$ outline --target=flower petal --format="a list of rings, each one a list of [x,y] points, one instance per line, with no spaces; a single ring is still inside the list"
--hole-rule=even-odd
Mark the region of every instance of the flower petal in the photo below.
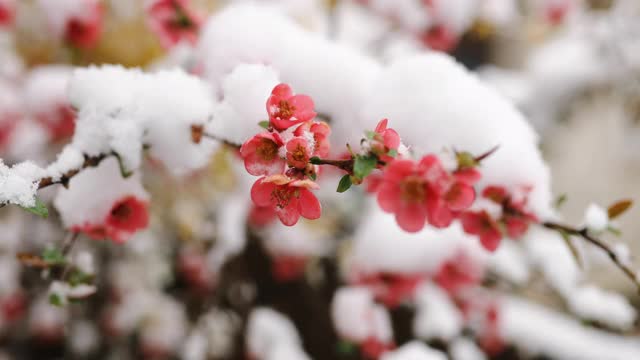
[[[269,182],[265,182],[265,177],[264,177],[257,180],[252,187],[251,192],[251,198],[254,203],[258,206],[272,206],[272,193],[276,187],[275,183]]]
[[[300,214],[304,217],[308,219],[312,220],[320,218],[322,210],[321,205],[319,201],[315,195],[310,191],[305,189],[301,189],[300,192],[299,204],[300,210]]]
[[[425,207],[421,205],[417,204],[406,204],[400,207],[396,213],[396,221],[400,227],[404,230],[408,232],[417,232],[423,229],[425,225],[427,216],[427,212]]]

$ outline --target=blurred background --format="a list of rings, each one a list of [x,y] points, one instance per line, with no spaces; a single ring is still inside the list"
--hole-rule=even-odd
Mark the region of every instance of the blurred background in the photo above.
[[[370,348],[389,346],[350,337],[336,322],[335,289],[350,283],[347,264],[360,235],[361,218],[349,215],[366,201],[360,192],[339,198],[323,193],[324,218],[290,229],[271,224],[247,205],[248,195],[234,149],[220,145],[205,169],[178,179],[150,160],[144,169],[144,186],[151,195],[151,227],[122,245],[80,237],[69,255],[78,282],[97,287],[94,293],[60,306],[51,297],[51,284],[67,268],[38,263],[51,246],[62,247],[70,240],[52,206],[47,220],[8,206],[0,210],[0,359],[96,358],[275,359],[350,359],[386,356]],[[540,149],[552,173],[552,190],[558,197],[558,213],[568,224],[584,225],[585,211],[592,203],[605,208],[619,199],[637,199],[640,192],[640,4],[637,0],[265,0],[252,2],[271,6],[307,31],[354,49],[384,64],[414,53],[446,52],[520,109],[538,133]],[[150,70],[178,67],[197,76],[203,72],[203,49],[211,45],[198,38],[208,22],[229,5],[251,1],[193,0],[81,0],[0,0],[0,157],[7,165],[29,159],[41,164],[51,162],[73,134],[75,114],[65,95],[73,68],[97,64],[118,64]],[[635,313],[640,303],[636,287],[602,252],[577,244],[581,266],[541,268],[528,258],[523,245],[513,269],[502,274],[500,265],[488,265],[474,285],[481,292],[505,294],[545,308],[543,316],[522,304],[523,318],[562,319],[555,327],[574,334],[561,341],[569,350],[555,343],[549,347],[528,344],[509,322],[490,340],[485,339],[491,316],[481,321],[466,320],[453,335],[417,332],[414,318],[421,310],[406,304],[388,309],[395,348],[416,339],[455,360],[480,359],[632,359],[640,355],[640,329]],[[593,290],[580,295],[609,306],[593,309],[576,305],[552,283],[548,271],[573,272],[579,267],[579,284],[593,284]],[[614,223],[621,232],[602,235],[609,244],[627,244],[630,254],[640,254],[638,208],[634,208]],[[586,358],[576,349],[591,342],[602,353]],[[561,255],[549,253],[550,262],[575,261],[566,248]],[[274,351],[271,346],[283,338],[300,348]],[[54,186],[40,193],[49,203],[58,190]],[[607,353],[605,347],[617,347],[629,352]],[[433,359],[424,355],[396,359]],[[406,275],[391,274],[406,281]]]

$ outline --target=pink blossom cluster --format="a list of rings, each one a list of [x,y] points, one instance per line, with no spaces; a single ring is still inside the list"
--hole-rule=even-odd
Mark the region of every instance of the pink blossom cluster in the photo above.
[[[117,243],[124,243],[136,232],[147,227],[149,221],[148,204],[134,196],[125,196],[113,204],[111,209],[101,223],[86,224],[82,226],[75,226],[70,229],[75,232],[83,232],[89,237],[95,240],[100,240],[108,238]]]
[[[258,207],[273,209],[283,224],[290,226],[296,224],[301,216],[308,219],[318,219],[321,214],[321,204],[311,190],[319,188],[314,180],[317,175],[317,166],[310,163],[310,159],[315,156],[326,156],[329,152],[328,136],[331,132],[327,123],[314,121],[315,115],[313,99],[305,95],[294,95],[289,85],[281,84],[274,88],[266,104],[269,121],[268,129],[245,142],[240,150],[246,169],[250,174],[262,177],[256,181],[251,190],[251,198]]]
[[[158,37],[162,46],[168,49],[183,41],[193,45],[196,42],[199,30],[205,19],[194,10],[190,0],[157,0],[152,2],[147,8],[147,19],[149,26]]]

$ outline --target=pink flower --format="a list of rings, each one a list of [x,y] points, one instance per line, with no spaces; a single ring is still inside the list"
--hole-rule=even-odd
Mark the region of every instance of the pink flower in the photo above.
[[[484,210],[477,212],[465,212],[460,217],[464,231],[469,234],[478,236],[481,243],[485,249],[492,252],[496,250],[502,238],[502,235],[498,223]]]
[[[99,39],[102,30],[103,14],[104,13],[103,8],[99,2],[96,2],[84,16],[71,18],[67,23],[64,37],[66,41],[76,47],[84,49],[89,49],[95,47]]]
[[[548,22],[552,25],[558,25],[562,23],[570,11],[572,7],[572,0],[561,0],[559,1],[554,1],[550,4],[548,4],[545,10],[545,17]]]
[[[250,174],[258,176],[278,174],[283,172],[286,164],[285,160],[281,158],[278,153],[279,149],[283,144],[278,134],[266,132],[255,136],[243,144],[240,150],[240,155],[244,160],[245,168]]]
[[[281,282],[286,282],[294,280],[302,276],[306,270],[307,258],[303,256],[283,255],[278,255],[274,257],[272,264],[272,271],[275,279]]]
[[[390,308],[394,308],[406,301],[413,299],[418,286],[425,278],[425,274],[398,274],[382,272],[370,275],[360,275],[355,281],[357,284],[365,286],[371,290],[377,300]]]
[[[72,108],[67,105],[58,105],[53,111],[36,115],[36,120],[46,127],[52,140],[57,141],[65,140],[73,135],[75,128],[75,114]]]
[[[15,5],[14,0],[0,0],[0,28],[6,26],[10,26],[13,22],[15,15]]]
[[[328,138],[331,133],[331,129],[329,125],[325,122],[306,122],[301,125],[295,130],[294,135],[298,137],[301,137],[305,135],[305,131],[313,134],[314,142],[314,146],[312,152],[313,156],[317,156],[323,158],[329,156],[330,152],[330,143]]]
[[[95,240],[100,240],[108,238],[117,243],[125,243],[134,233],[147,227],[149,220],[149,216],[147,208],[147,203],[133,196],[126,196],[115,202],[111,209],[102,223],[98,224],[86,224],[82,226],[75,226],[70,229],[75,232],[83,232],[89,237]]]
[[[7,119],[0,120],[0,150],[3,150],[9,143],[11,139],[11,135],[19,119],[19,116],[15,116],[11,115],[6,118]]]
[[[380,340],[375,337],[371,336],[364,341],[360,344],[360,349],[365,360],[366,359],[378,359],[386,352],[391,351],[395,347],[393,343],[386,343]]]
[[[397,132],[393,129],[387,127],[388,119],[382,119],[377,125],[375,129],[375,133],[377,134],[387,150],[397,150],[400,144],[400,137]]]
[[[312,99],[306,95],[294,95],[289,85],[285,84],[279,84],[273,89],[270,97],[268,98],[266,106],[270,119],[270,123],[276,130],[281,131],[293,126],[313,119],[317,115],[314,111],[314,104]]]
[[[208,268],[206,258],[203,254],[193,250],[187,250],[181,252],[178,258],[178,270],[184,279],[194,290],[203,292],[212,289],[215,283],[215,277]]]
[[[304,169],[309,162],[310,156],[309,146],[307,141],[303,138],[297,137],[287,142],[286,147],[287,152],[286,156],[289,165],[298,169]]]
[[[268,206],[274,208],[278,217],[284,225],[289,226],[295,225],[301,216],[311,220],[319,218],[321,214],[321,206],[318,200],[315,196],[309,189],[317,188],[317,184],[309,180],[297,180],[289,178],[284,175],[273,175],[266,177],[262,177],[255,182],[251,190],[251,198],[256,205],[264,207]]]
[[[464,252],[459,252],[452,258],[441,265],[433,279],[440,287],[444,289],[450,294],[455,294],[460,290],[478,284],[482,277],[482,270],[478,264]]]
[[[428,220],[431,225],[440,228],[446,227],[450,225],[457,213],[469,207],[475,199],[475,191],[469,184],[458,181],[444,169],[437,157],[433,155],[424,156],[418,164],[412,160],[398,159],[391,161],[384,170],[382,182],[378,187],[378,203],[384,211],[395,214],[398,225],[407,232],[419,232]]]
[[[421,39],[424,44],[431,49],[444,52],[448,52],[454,49],[457,45],[459,40],[457,35],[456,35],[447,27],[443,25],[434,25],[422,34]]]
[[[252,226],[261,227],[265,226],[269,224],[276,219],[276,213],[274,209],[270,206],[264,207],[259,207],[254,204],[249,213],[249,219],[248,217],[249,222]]]
[[[535,215],[525,209],[528,200],[526,196],[517,201],[510,195],[504,187],[498,186],[488,186],[483,192],[483,197],[484,197],[502,206],[502,216],[500,220],[505,226],[507,234],[511,239],[517,239],[524,235],[527,231],[530,223],[537,223],[539,220]]]
[[[194,45],[197,40],[199,30],[203,22],[203,18],[192,9],[190,0],[157,0],[152,5],[147,8],[149,26],[159,37],[162,46],[167,49],[172,47],[183,40]]]

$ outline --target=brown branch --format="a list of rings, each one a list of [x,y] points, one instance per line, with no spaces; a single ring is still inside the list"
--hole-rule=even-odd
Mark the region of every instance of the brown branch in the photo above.
[[[640,293],[640,280],[635,270],[633,269],[620,258],[609,246],[609,245],[591,235],[586,227],[582,228],[576,228],[567,225],[551,222],[543,222],[542,226],[549,229],[561,232],[581,238],[594,245],[604,251],[618,268],[622,270],[625,274],[636,286]]]
[[[201,142],[202,138],[206,138],[218,141],[228,146],[238,149],[242,146],[232,142],[221,138],[214,135],[210,133],[205,132],[204,126],[200,125],[191,125],[191,137],[193,142],[197,144]]]
[[[340,159],[336,160],[328,159],[324,159],[313,157],[310,162],[315,165],[327,165],[334,166],[347,172],[351,174],[353,173],[353,169],[355,161],[354,159]]]
[[[47,177],[40,180],[38,190],[52,185],[61,184],[67,188],[69,182],[71,178],[79,173],[83,169],[90,167],[95,167],[99,165],[101,161],[110,156],[116,154],[110,153],[108,154],[103,154],[93,157],[85,155],[85,159],[82,166],[78,169],[69,170],[68,172],[64,174],[57,180],[55,180],[51,177]]]

